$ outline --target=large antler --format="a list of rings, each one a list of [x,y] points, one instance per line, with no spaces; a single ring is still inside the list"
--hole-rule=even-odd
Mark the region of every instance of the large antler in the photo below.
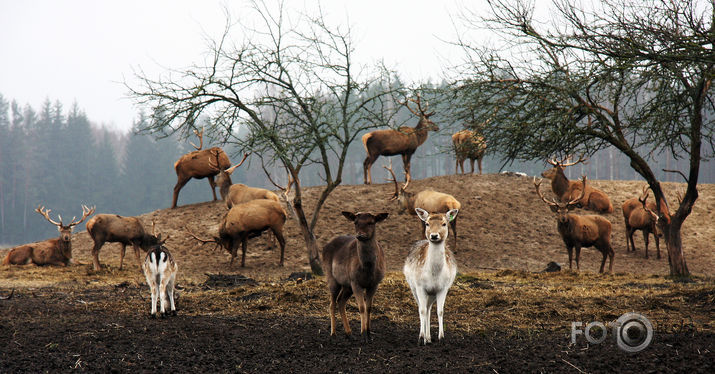
[[[35,209],[35,211],[41,214],[47,220],[51,223],[57,226],[62,226],[62,221],[61,216],[58,216],[60,220],[60,222],[59,223],[55,221],[50,218],[49,214],[51,211],[50,209],[46,209],[44,206],[38,205],[38,208]]]
[[[550,206],[558,206],[558,204],[555,200],[549,201],[546,199],[540,191],[540,184],[542,183],[543,179],[539,179],[538,184],[536,178],[537,177],[534,177],[533,182],[535,186],[536,191],[538,195],[544,202]]]
[[[74,222],[75,218],[74,216],[72,220],[68,226],[73,226],[77,225],[81,223],[89,216],[95,212],[96,208],[96,207],[89,208],[85,205],[82,205],[83,213],[83,215],[80,221]],[[61,222],[61,218],[60,216],[60,220]]]
[[[435,112],[426,113],[429,104],[425,103],[425,108],[422,108],[421,97],[419,93],[420,92],[416,92],[416,99],[408,98],[402,104],[406,106],[411,112],[417,116],[423,117],[427,118],[433,115]],[[415,103],[419,112],[414,111],[408,104],[409,101]]]
[[[203,126],[201,132],[200,132],[195,129],[194,128],[194,133],[196,134],[200,141],[200,145],[198,146],[197,146],[191,142],[189,143],[197,150],[201,150],[203,145],[203,139],[204,128]]]
[[[555,158],[546,161],[548,163],[554,166],[561,165],[559,166],[566,167],[575,165],[579,163],[585,162],[589,159],[584,157],[583,153],[582,155],[581,153],[578,160],[574,162],[567,162],[567,160],[571,159],[573,155],[569,155],[560,160],[558,160]]]
[[[184,226],[185,231],[192,237],[203,244],[212,243],[212,242],[217,244],[214,248],[214,250],[218,247],[219,243],[218,239],[217,238],[209,239],[204,239],[199,237],[190,231],[187,226]]]
[[[404,191],[406,190],[408,186],[410,181],[408,180],[401,188],[399,185],[396,179],[396,177],[392,169],[392,162],[390,159],[390,162],[389,167],[385,165],[383,165],[383,169],[384,167],[392,176],[392,178],[388,178],[387,181],[391,181],[394,182],[395,186],[395,191],[393,195],[387,200],[390,201],[397,199],[399,197],[400,191]]]
[[[566,206],[574,205],[580,201],[585,196],[586,186],[586,179],[587,179],[585,175],[583,175],[582,178],[582,187],[580,196],[575,199],[572,200],[567,203]]]

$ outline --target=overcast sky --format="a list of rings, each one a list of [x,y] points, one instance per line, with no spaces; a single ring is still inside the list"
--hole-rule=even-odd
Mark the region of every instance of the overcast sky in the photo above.
[[[163,67],[181,68],[200,61],[206,45],[204,37],[219,35],[225,23],[224,6],[228,7],[234,18],[240,18],[245,13],[246,1],[130,0],[115,1],[75,0],[36,0],[32,1],[0,0],[0,93],[8,100],[14,99],[23,105],[28,104],[37,109],[45,99],[58,100],[68,108],[75,100],[93,122],[120,129],[129,129],[138,112],[126,95],[126,90],[120,81],[132,78],[132,69],[140,67],[152,76],[157,76]],[[383,60],[409,81],[439,80],[446,61],[460,58],[443,40],[455,40],[452,19],[466,2],[471,7],[484,6],[482,1],[435,0],[332,0],[322,2],[330,24],[351,23],[357,44],[356,52],[363,64]],[[288,1],[289,5],[302,8],[303,1]]]

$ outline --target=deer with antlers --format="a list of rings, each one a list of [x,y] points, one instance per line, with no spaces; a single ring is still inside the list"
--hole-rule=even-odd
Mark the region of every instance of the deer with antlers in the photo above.
[[[210,160],[208,164],[218,172],[216,179],[216,183],[219,187],[219,191],[222,198],[226,203],[226,205],[229,209],[233,206],[256,199],[266,199],[280,202],[279,196],[271,191],[261,188],[251,187],[244,184],[233,184],[230,177],[234,170],[242,164],[249,155],[245,154],[241,162],[225,170],[221,170],[217,165],[219,165]],[[219,152],[213,152],[217,162],[219,158]]]
[[[201,132],[194,130],[194,132],[200,140],[200,146],[190,143],[196,150],[186,154],[176,161],[174,166],[177,176],[177,182],[174,188],[171,208],[176,208],[179,192],[188,181],[192,178],[199,179],[208,178],[213,196],[213,201],[217,200],[215,189],[216,185],[214,178],[219,172],[217,170],[223,170],[227,169],[231,166],[231,162],[225,152],[220,147],[213,147],[209,149],[202,149],[203,143],[203,128]],[[209,163],[210,159],[216,153],[218,153],[218,168],[213,168]]]
[[[410,160],[417,148],[425,142],[428,136],[428,131],[437,131],[440,129],[429,119],[435,112],[427,112],[427,103],[423,109],[419,93],[416,99],[409,99],[402,103],[414,114],[419,117],[418,123],[415,127],[403,126],[396,130],[390,129],[373,131],[363,135],[362,140],[367,156],[363,163],[364,173],[364,184],[371,184],[371,168],[373,164],[379,156],[391,156],[400,154],[402,157],[407,183],[411,180],[410,171]],[[417,106],[417,111],[413,110],[408,103],[410,101],[414,102]]]
[[[464,165],[465,160],[469,158],[471,165],[471,173],[474,174],[474,164],[476,159],[478,166],[479,174],[482,175],[482,162],[486,149],[486,143],[483,136],[469,129],[464,129],[452,135],[452,140],[456,157],[455,174],[459,174],[459,167],[461,170],[462,174],[465,174]]]
[[[539,188],[542,180],[537,181],[534,177],[534,183],[536,191],[539,197],[548,205],[552,212],[556,213],[557,221],[557,228],[567,248],[569,260],[569,269],[572,269],[572,261],[574,248],[576,258],[577,270],[580,270],[580,251],[582,247],[594,247],[601,252],[603,256],[599,272],[603,274],[606,258],[610,258],[609,267],[609,272],[612,272],[614,256],[614,251],[611,244],[611,239],[612,225],[607,219],[599,215],[576,215],[570,213],[584,196],[585,188],[581,190],[581,194],[577,197],[564,203],[555,200],[549,201],[541,193]],[[583,186],[586,186],[586,175],[582,179]]]
[[[49,215],[51,210],[41,206],[34,210],[39,213],[49,222],[57,226],[60,234],[58,238],[43,241],[24,245],[13,248],[7,255],[2,263],[5,265],[12,264],[19,265],[23,265],[32,263],[38,265],[49,265],[66,266],[73,262],[72,257],[72,252],[71,239],[73,228],[84,221],[87,217],[94,213],[95,209],[82,205],[83,215],[79,221],[75,221],[75,216],[68,225],[63,224],[62,218],[58,214],[59,222],[52,220]]]
[[[545,178],[550,179],[553,192],[561,202],[571,201],[583,191],[582,197],[577,202],[578,206],[584,209],[594,211],[600,213],[612,213],[614,209],[609,197],[603,192],[597,189],[590,187],[585,187],[580,181],[569,181],[564,172],[565,167],[571,166],[587,161],[582,155],[576,162],[565,162],[567,159],[561,160],[547,160],[548,163],[554,166],[554,167],[545,171],[540,175]]]
[[[645,258],[648,258],[649,233],[653,235],[657,251],[657,259],[661,258],[659,246],[659,238],[663,236],[657,224],[659,217],[655,212],[657,208],[655,201],[646,202],[649,195],[649,187],[646,183],[643,187],[643,191],[640,197],[631,198],[625,201],[622,206],[622,210],[624,218],[626,235],[626,245],[627,251],[636,251],[633,237],[634,231],[641,230],[643,233],[645,248]]]

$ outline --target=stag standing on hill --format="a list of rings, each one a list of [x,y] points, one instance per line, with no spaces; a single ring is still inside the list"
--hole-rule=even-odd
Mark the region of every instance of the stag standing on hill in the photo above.
[[[589,247],[593,246],[602,253],[603,256],[599,272],[603,274],[606,258],[609,257],[609,272],[612,272],[614,256],[614,251],[611,244],[611,239],[612,225],[607,219],[599,215],[577,215],[568,213],[578,205],[578,201],[583,198],[585,189],[581,189],[581,194],[576,198],[565,203],[560,203],[555,201],[548,201],[542,194],[539,189],[542,180],[537,181],[534,177],[534,184],[538,195],[549,207],[557,216],[557,228],[567,248],[569,259],[569,269],[572,269],[572,262],[573,250],[575,250],[577,270],[580,270],[580,251],[582,247]],[[582,184],[586,187],[586,177],[583,175]]]
[[[466,129],[458,132],[452,135],[452,139],[456,157],[455,174],[459,174],[459,168],[461,168],[462,174],[465,174],[464,167],[464,163],[466,159],[469,159],[471,164],[471,173],[474,174],[474,162],[477,160],[479,172],[480,176],[482,173],[482,162],[486,149],[486,143],[483,136],[471,130]]]
[[[224,170],[230,167],[231,163],[227,155],[221,148],[215,147],[208,149],[202,149],[203,143],[203,128],[201,132],[194,130],[195,134],[199,137],[200,145],[198,146],[191,143],[197,150],[186,154],[176,161],[174,166],[177,176],[177,182],[174,188],[172,204],[171,208],[176,208],[179,192],[188,181],[192,178],[199,179],[208,178],[213,196],[213,201],[217,200],[215,189],[216,185],[214,179],[218,172],[215,168],[211,167],[208,162],[215,153],[218,153],[218,170]]]
[[[659,246],[659,237],[663,235],[657,225],[658,215],[653,212],[657,209],[656,203],[652,201],[646,203],[649,194],[647,183],[643,188],[643,192],[641,197],[632,198],[625,201],[622,206],[625,225],[627,251],[636,251],[633,237],[634,231],[641,230],[643,233],[645,248],[645,258],[648,258],[649,234],[653,234],[657,251],[657,259],[661,258]]]
[[[52,220],[49,215],[50,210],[40,206],[34,210],[39,213],[49,222],[57,226],[60,234],[58,238],[43,241],[24,245],[13,248],[7,255],[3,261],[3,265],[15,264],[16,265],[23,265],[31,263],[38,265],[49,265],[66,266],[73,262],[72,257],[72,252],[71,239],[73,228],[82,222],[95,211],[94,207],[90,209],[86,206],[82,205],[83,215],[79,221],[75,221],[75,216],[68,225],[64,225],[61,216],[58,215],[59,222]]]
[[[152,234],[148,234],[140,220],[135,217],[123,217],[119,215],[111,214],[98,214],[89,220],[86,225],[87,230],[94,243],[91,253],[93,258],[93,269],[96,271],[100,270],[100,264],[98,256],[99,251],[106,242],[117,242],[121,244],[120,261],[119,269],[123,269],[123,261],[127,245],[132,245],[137,263],[141,268],[140,252],[140,248],[146,252],[153,246],[159,243],[159,241],[152,229]]]
[[[564,172],[564,167],[571,166],[586,161],[582,156],[575,162],[565,163],[564,160],[559,161],[555,159],[546,161],[554,167],[545,171],[540,175],[545,178],[550,179],[553,192],[561,202],[571,201],[581,193],[582,198],[578,199],[577,204],[581,208],[601,213],[612,213],[614,209],[609,197],[603,192],[595,188],[585,187],[580,181],[569,181]]]
[[[335,237],[324,247],[322,253],[323,267],[326,272],[326,280],[330,295],[329,313],[331,322],[331,336],[335,336],[336,322],[336,304],[341,316],[346,334],[351,334],[351,330],[347,319],[345,307],[350,296],[354,293],[361,317],[361,334],[366,340],[370,335],[370,315],[374,296],[385,272],[385,265],[384,252],[375,236],[375,225],[388,217],[388,213],[382,213],[375,215],[368,213],[355,213],[343,211],[342,215],[355,224],[356,236],[348,235]]]
[[[425,142],[428,136],[428,131],[438,131],[439,129],[429,118],[434,112],[426,113],[427,109],[427,103],[423,109],[419,93],[416,99],[409,99],[403,103],[411,112],[419,117],[419,123],[414,127],[403,126],[397,129],[377,130],[363,135],[362,140],[367,156],[363,163],[364,171],[364,184],[371,184],[371,167],[379,156],[391,156],[399,154],[402,155],[403,163],[406,176],[406,182],[410,182],[410,160],[417,148]],[[417,106],[418,111],[413,110],[409,105],[408,101],[414,102]]]

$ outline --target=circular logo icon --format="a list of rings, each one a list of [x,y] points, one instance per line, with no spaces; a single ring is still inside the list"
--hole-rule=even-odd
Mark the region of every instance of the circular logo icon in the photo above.
[[[653,328],[651,322],[643,315],[636,313],[624,313],[616,322],[618,327],[616,331],[616,338],[618,347],[623,350],[629,352],[638,352],[644,349],[651,343],[653,336]]]

